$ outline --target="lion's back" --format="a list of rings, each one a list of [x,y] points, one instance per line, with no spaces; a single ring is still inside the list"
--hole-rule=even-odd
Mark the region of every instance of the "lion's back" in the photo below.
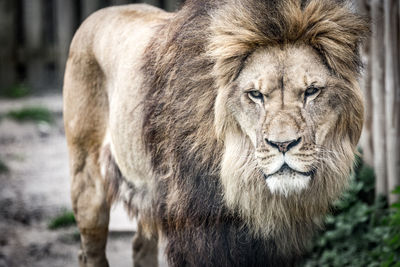
[[[99,10],[86,19],[76,33],[71,44],[65,75],[63,92],[64,98],[64,116],[66,136],[71,153],[76,155],[76,159],[88,154],[98,155],[101,147],[106,143],[111,143],[114,156],[123,173],[128,175],[132,173],[142,173],[142,171],[134,170],[135,166],[131,166],[128,161],[142,162],[142,147],[140,143],[140,132],[141,116],[140,109],[136,108],[142,98],[141,94],[143,55],[144,51],[159,25],[161,25],[171,17],[172,13],[168,13],[158,8],[143,4],[133,4],[131,5],[111,7]],[[128,128],[128,124],[133,126]]]
[[[127,54],[137,54],[136,49],[145,46],[149,40],[146,36],[150,36],[156,25],[163,24],[172,14],[155,7],[145,4],[130,4],[132,5],[115,6],[102,9],[95,12],[84,21],[77,31],[71,43],[70,50],[70,57],[79,56],[83,54],[91,54],[101,66],[104,72],[110,71],[120,64],[120,58],[126,58]]]

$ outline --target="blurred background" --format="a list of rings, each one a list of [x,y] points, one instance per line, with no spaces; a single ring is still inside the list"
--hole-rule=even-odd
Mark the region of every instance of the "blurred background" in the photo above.
[[[1,62],[0,71],[0,90],[6,90],[18,85],[24,85],[36,93],[52,90],[61,90],[63,72],[70,42],[76,29],[85,18],[98,9],[113,5],[119,5],[140,2],[158,6],[169,11],[175,10],[179,5],[179,0],[150,0],[144,1],[122,0],[0,0],[0,42],[1,46],[0,57]]]
[[[182,3],[178,0],[155,0],[141,1],[119,0],[0,0],[0,266],[76,266],[79,237],[72,212],[69,197],[68,161],[62,119],[62,81],[69,44],[76,29],[85,18],[93,12],[103,7],[140,2],[155,5],[169,11],[175,11]],[[314,241],[305,260],[300,265],[311,266],[400,266],[400,188],[400,51],[400,0],[351,0],[352,4],[357,11],[371,19],[371,34],[360,51],[365,65],[360,82],[365,98],[365,125],[359,146],[360,153],[352,176],[350,188],[334,206],[331,215],[326,218],[326,227]],[[112,266],[131,266],[131,238],[134,232],[134,225],[128,223],[121,208],[117,207],[113,209],[110,237],[107,252]]]

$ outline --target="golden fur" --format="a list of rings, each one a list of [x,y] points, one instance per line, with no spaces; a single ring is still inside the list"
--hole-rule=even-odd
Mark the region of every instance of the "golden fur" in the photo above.
[[[306,243],[332,202],[346,186],[363,121],[363,103],[357,80],[360,63],[358,47],[368,28],[365,20],[350,11],[344,1],[324,0],[295,0],[283,1],[269,0],[195,1],[188,1],[178,13],[171,14],[143,5],[106,9],[95,14],[82,25],[72,43],[64,84],[64,105],[65,126],[71,161],[73,205],[82,237],[81,264],[85,266],[107,265],[104,252],[110,203],[106,198],[106,191],[111,192],[111,198],[120,197],[126,201],[131,212],[139,218],[141,227],[135,239],[136,244],[148,243],[149,251],[136,252],[135,262],[145,264],[154,259],[155,237],[159,234],[166,243],[166,255],[171,266],[256,266],[264,264],[289,265],[303,251]],[[277,144],[290,142],[291,150],[283,153]],[[251,95],[251,90],[262,94],[262,100]],[[316,91],[306,97],[306,91],[315,87]]]

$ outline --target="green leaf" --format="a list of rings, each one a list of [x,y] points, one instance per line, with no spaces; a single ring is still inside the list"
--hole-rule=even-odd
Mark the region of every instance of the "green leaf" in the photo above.
[[[49,123],[53,123],[54,121],[53,113],[47,109],[42,107],[32,106],[34,107],[27,107],[16,110],[9,111],[6,115],[10,118],[14,119],[21,122],[28,121],[45,122]]]
[[[51,229],[54,230],[59,228],[71,226],[76,224],[76,221],[74,215],[72,211],[64,211],[63,213],[52,219],[48,226],[50,230]]]
[[[390,193],[400,195],[400,186],[398,186]]]

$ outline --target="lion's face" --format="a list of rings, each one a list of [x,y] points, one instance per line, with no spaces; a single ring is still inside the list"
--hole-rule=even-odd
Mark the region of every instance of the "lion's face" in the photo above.
[[[362,101],[359,88],[352,83],[332,74],[315,51],[307,46],[290,46],[285,48],[260,48],[247,58],[238,77],[228,88],[221,90],[217,98],[216,118],[224,121],[224,133],[225,151],[222,163],[221,176],[225,192],[225,198],[229,206],[238,211],[253,224],[266,234],[272,231],[277,221],[285,221],[285,216],[289,216],[288,207],[295,206],[299,217],[307,213],[311,216],[317,217],[328,203],[337,197],[346,185],[354,157],[354,150],[360,134],[362,125]],[[225,107],[225,113],[220,110],[221,105]],[[295,216],[292,209],[290,216]]]
[[[335,82],[318,56],[311,48],[292,48],[283,50],[278,48],[261,49],[252,54],[237,80],[233,94],[228,101],[230,102],[229,108],[240,126],[250,139],[254,147],[254,156],[258,166],[271,192],[285,195],[305,189],[316,172],[318,172],[319,162],[327,133],[333,131],[340,112],[334,86]]]

